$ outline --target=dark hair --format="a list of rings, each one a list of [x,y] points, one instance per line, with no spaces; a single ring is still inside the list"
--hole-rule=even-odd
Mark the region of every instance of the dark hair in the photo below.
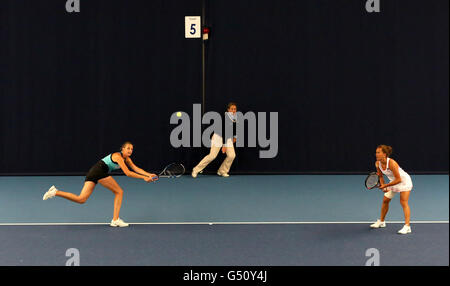
[[[229,102],[227,105],[227,112],[229,110],[231,106],[236,106],[237,108],[237,104],[234,102]]]
[[[124,142],[121,146],[120,149],[121,151],[125,146],[129,144],[134,145],[129,141]]]
[[[377,148],[381,148],[384,153],[387,154],[388,158],[393,152],[393,148],[391,146],[385,145],[380,145],[376,148],[379,149]]]

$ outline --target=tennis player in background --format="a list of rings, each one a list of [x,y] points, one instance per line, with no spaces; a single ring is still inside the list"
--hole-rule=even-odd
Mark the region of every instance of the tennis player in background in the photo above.
[[[380,186],[379,188],[383,190],[384,194],[381,210],[381,217],[373,224],[369,226],[372,228],[381,228],[386,226],[385,218],[389,208],[389,204],[392,198],[398,193],[400,194],[400,203],[403,208],[405,223],[402,229],[397,232],[400,234],[404,234],[411,233],[410,220],[410,208],[408,204],[409,197],[413,186],[411,178],[398,164],[397,162],[389,157],[392,153],[392,147],[385,145],[379,145],[376,150],[376,160],[375,165],[380,181]],[[385,184],[383,175],[386,175],[390,182]]]
[[[85,203],[92,193],[97,183],[112,191],[115,195],[114,202],[114,209],[113,218],[110,224],[113,227],[124,227],[129,226],[119,216],[121,206],[123,197],[123,190],[109,173],[114,170],[122,169],[126,176],[145,180],[147,182],[157,180],[157,175],[145,171],[134,164],[130,157],[133,151],[133,145],[129,142],[125,142],[121,147],[121,151],[110,154],[97,162],[89,171],[86,176],[84,185],[79,195],[74,194],[58,190],[53,186],[44,194],[43,199],[44,200],[58,196],[72,201],[81,204]],[[128,166],[132,168],[133,172],[129,170]]]

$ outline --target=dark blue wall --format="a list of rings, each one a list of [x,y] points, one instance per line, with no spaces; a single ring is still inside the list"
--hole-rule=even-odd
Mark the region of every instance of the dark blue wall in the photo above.
[[[448,172],[448,98],[449,94],[448,81],[448,0],[407,0],[381,1],[381,13],[366,13],[364,0],[208,0],[206,4],[206,22],[211,28],[210,38],[206,44],[206,111],[223,112],[227,102],[236,100],[240,111],[270,111],[279,113],[279,148],[277,158],[258,159],[259,148],[238,148],[232,173],[296,172],[363,172],[373,168],[375,147],[379,144],[388,144],[394,147],[393,157],[408,172]],[[168,137],[174,126],[168,123],[172,112],[180,110],[192,113],[192,103],[202,103],[201,40],[184,39],[184,16],[201,15],[202,1],[164,0],[156,1],[82,0],[80,14],[66,14],[63,1],[2,0],[0,6],[0,174],[69,173],[84,172],[101,157],[117,149],[124,140],[131,140],[135,145],[134,161],[144,169],[155,170],[172,161],[181,161],[190,169],[209,151],[205,148],[172,148]],[[221,163],[217,160],[207,170],[212,171]]]

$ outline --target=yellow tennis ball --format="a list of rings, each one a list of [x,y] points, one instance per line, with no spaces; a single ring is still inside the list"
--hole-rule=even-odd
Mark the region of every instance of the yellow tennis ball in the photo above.
[[[182,115],[182,113],[180,112],[178,112],[176,113],[177,117],[181,117]]]

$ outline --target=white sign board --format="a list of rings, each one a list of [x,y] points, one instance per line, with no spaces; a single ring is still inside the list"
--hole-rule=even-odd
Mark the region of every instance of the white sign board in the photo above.
[[[199,16],[185,16],[185,38],[200,38],[201,36],[201,17]]]

